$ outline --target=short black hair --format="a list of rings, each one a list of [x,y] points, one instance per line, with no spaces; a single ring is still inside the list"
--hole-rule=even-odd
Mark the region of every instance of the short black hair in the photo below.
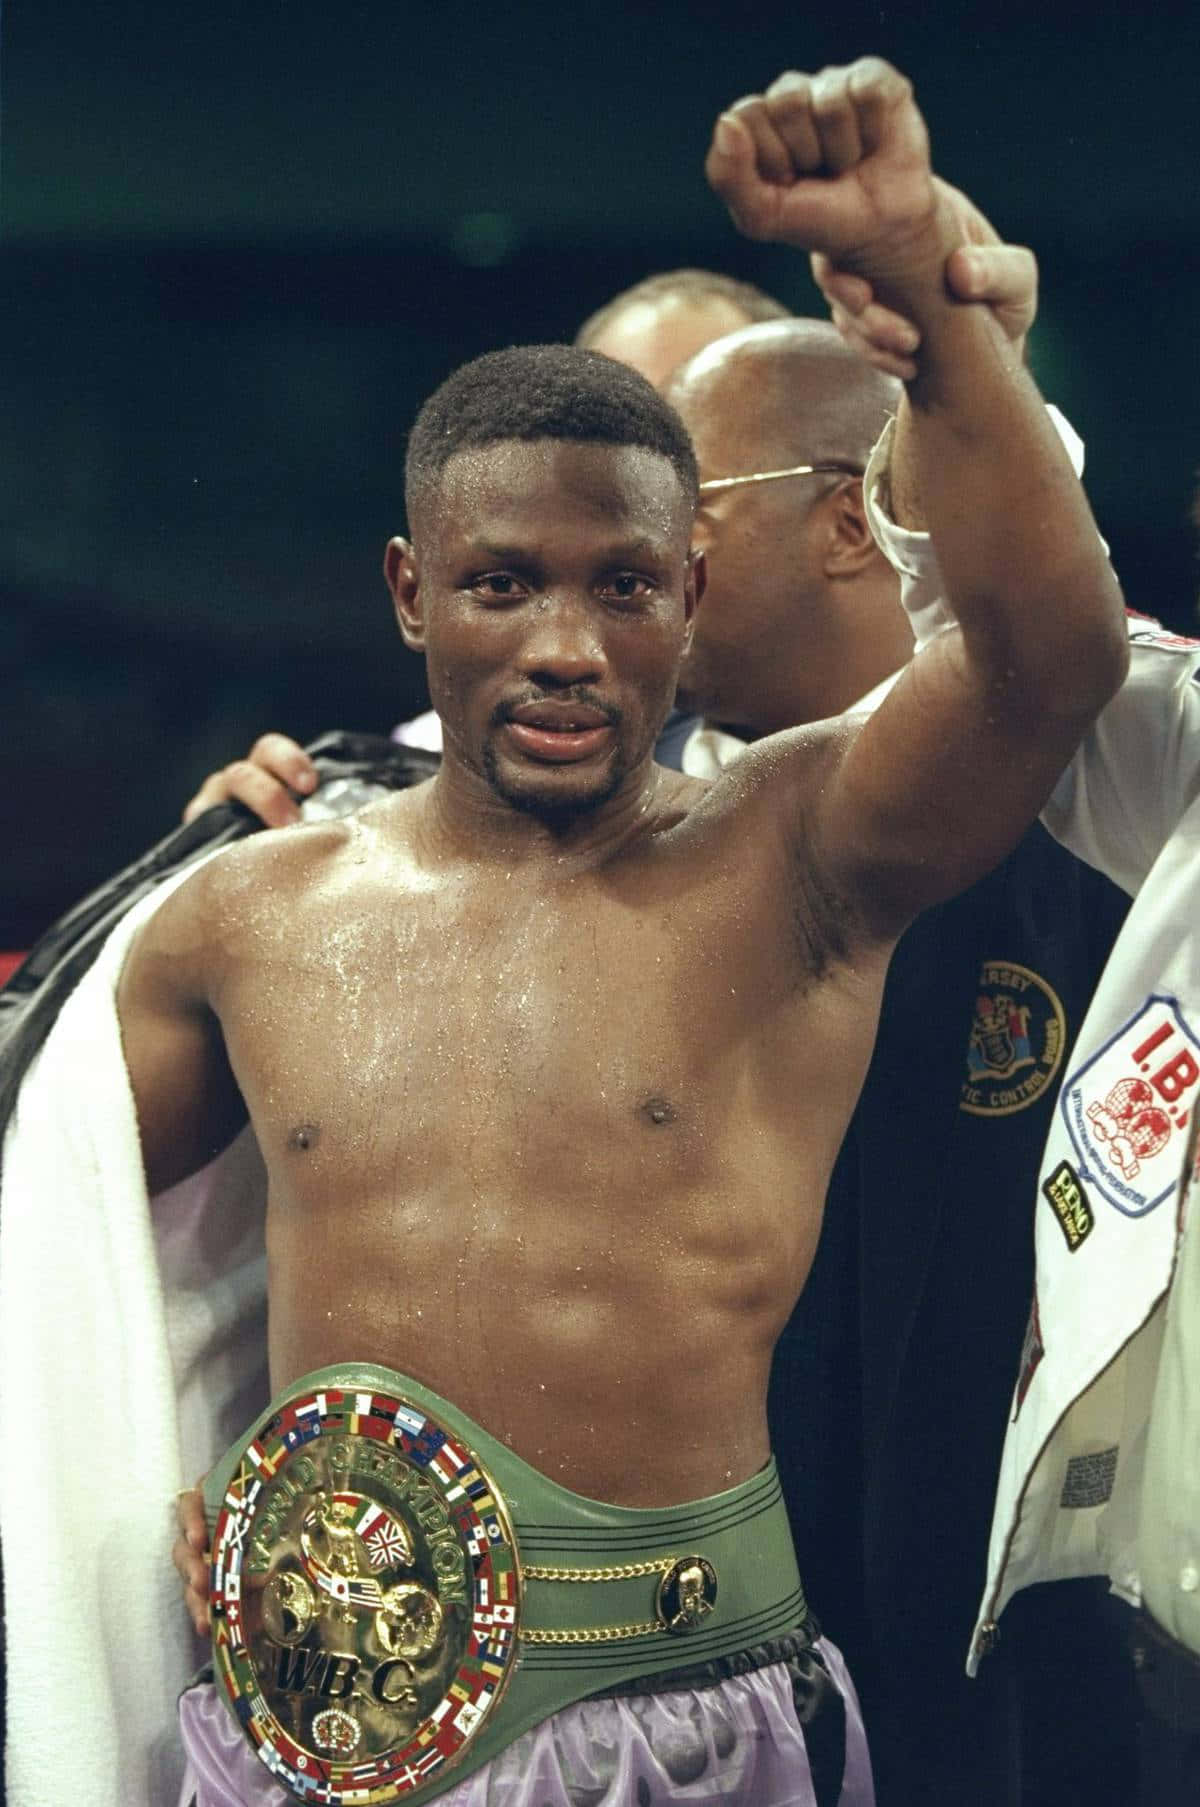
[[[791,310],[756,286],[720,273],[696,268],[683,268],[648,276],[612,298],[585,320],[576,333],[574,344],[587,348],[630,306],[671,298],[698,304],[724,302],[739,311],[747,325],[790,317]]]
[[[482,356],[456,370],[422,406],[408,441],[405,478],[406,502],[410,528],[421,497],[439,480],[447,463],[455,454],[509,440],[530,441],[553,439],[642,447],[663,455],[671,464],[691,505],[698,501],[698,469],[691,441],[683,422],[646,379],[631,368],[601,354],[566,345],[515,346]]]

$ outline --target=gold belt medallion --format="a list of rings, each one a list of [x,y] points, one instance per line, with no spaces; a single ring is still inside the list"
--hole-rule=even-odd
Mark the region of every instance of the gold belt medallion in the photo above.
[[[335,1803],[399,1801],[457,1763],[504,1692],[513,1667],[521,1606],[521,1571],[504,1499],[470,1449],[426,1411],[396,1395],[324,1389],[292,1398],[246,1446],[222,1500],[213,1536],[210,1607],[216,1680],[262,1763],[301,1799]]]

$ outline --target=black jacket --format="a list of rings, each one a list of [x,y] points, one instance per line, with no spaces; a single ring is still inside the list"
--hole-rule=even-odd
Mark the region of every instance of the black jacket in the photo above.
[[[7,1126],[24,1074],[46,1039],[64,1001],[91,966],[112,929],[130,907],[163,881],[208,852],[263,828],[261,821],[242,805],[232,802],[215,806],[184,826],[178,827],[62,916],[40,939],[0,992],[0,1143]],[[333,730],[319,737],[306,749],[318,767],[318,792],[336,780],[353,780],[383,791],[404,789],[432,775],[439,763],[438,755],[393,743],[384,737]]]

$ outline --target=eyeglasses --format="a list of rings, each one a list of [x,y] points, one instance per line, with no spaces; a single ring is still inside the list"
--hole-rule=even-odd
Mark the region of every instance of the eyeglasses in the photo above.
[[[707,480],[699,484],[700,495],[712,494],[743,485],[764,483],[784,478],[826,473],[855,477],[860,477],[864,474],[862,468],[845,461],[826,461],[813,464],[803,464],[783,469]]]

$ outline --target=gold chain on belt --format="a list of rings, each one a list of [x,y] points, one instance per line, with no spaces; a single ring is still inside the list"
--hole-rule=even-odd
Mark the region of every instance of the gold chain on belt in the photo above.
[[[550,1582],[595,1583],[629,1580],[652,1574],[664,1579],[676,1560],[669,1558],[587,1569],[525,1564],[523,1571],[525,1578]],[[526,1630],[521,1633],[522,1641],[528,1645],[557,1646],[573,1644],[591,1644],[659,1634],[665,1629],[662,1620],[631,1624],[556,1630]]]
[[[650,1574],[666,1575],[674,1565],[675,1557],[607,1567],[589,1568],[554,1567],[524,1564],[523,1571],[525,1578],[555,1582],[598,1582],[627,1580]]]

